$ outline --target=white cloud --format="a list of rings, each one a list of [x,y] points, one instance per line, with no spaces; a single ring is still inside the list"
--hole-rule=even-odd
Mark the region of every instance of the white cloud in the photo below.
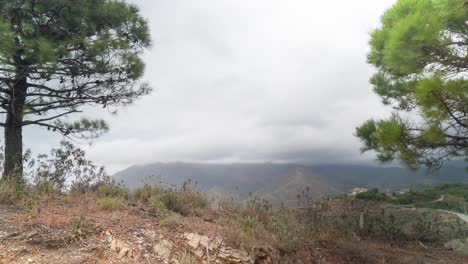
[[[354,128],[369,117],[386,115],[386,111],[372,92],[368,80],[374,70],[365,63],[370,30],[379,26],[379,17],[394,1],[366,1],[250,0],[205,0],[201,1],[183,0],[133,0],[150,22],[154,44],[152,48],[145,56],[147,67],[145,78],[154,86],[156,92],[131,106],[121,110],[117,116],[110,116],[99,110],[87,111],[88,116],[104,116],[111,124],[111,131],[88,148],[90,158],[114,170],[136,163],[183,160],[196,161],[294,161],[315,163],[320,162],[353,162],[359,160],[369,160],[369,156],[359,156],[360,143],[353,137]],[[33,147],[44,148],[44,141],[39,141],[36,130],[29,130],[27,144]]]

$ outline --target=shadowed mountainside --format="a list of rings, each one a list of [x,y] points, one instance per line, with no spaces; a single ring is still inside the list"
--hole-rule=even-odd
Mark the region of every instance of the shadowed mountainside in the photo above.
[[[132,166],[115,174],[114,178],[130,189],[138,188],[146,184],[162,183],[170,185],[179,186],[188,179],[201,190],[225,193],[244,198],[253,195],[268,198],[274,202],[284,201],[289,205],[295,204],[297,194],[303,191],[307,187],[311,188],[309,194],[312,198],[318,198],[327,195],[334,195],[347,192],[354,187],[377,188],[383,191],[395,191],[407,187],[418,188],[432,186],[440,183],[461,182],[468,182],[468,175],[464,167],[459,163],[449,164],[435,174],[428,174],[426,170],[412,171],[397,167],[378,167],[355,165],[333,165],[309,166],[294,164],[275,164],[271,163],[251,164],[208,164],[176,162],[172,163],[157,163],[145,165]]]

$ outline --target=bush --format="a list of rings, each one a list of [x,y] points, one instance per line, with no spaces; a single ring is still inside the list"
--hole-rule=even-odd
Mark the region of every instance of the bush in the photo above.
[[[275,243],[277,247],[286,252],[292,251],[298,248],[301,243],[305,240],[307,236],[311,234],[312,229],[300,221],[297,214],[293,212],[286,209],[281,209],[276,211],[271,215],[270,224],[267,228],[269,230],[275,235]]]
[[[394,200],[393,199],[393,203],[404,205],[411,204],[414,202],[414,196],[412,192],[413,191],[410,191],[398,197]]]
[[[134,199],[150,205],[157,208],[163,205],[165,209],[178,213],[185,216],[197,213],[197,211],[202,210],[207,208],[209,204],[208,199],[204,193],[188,189],[178,190],[170,188],[166,188],[159,186],[155,186],[145,185],[144,187],[134,191],[133,195]]]
[[[191,190],[181,191],[172,190],[168,190],[160,196],[161,201],[163,202],[167,209],[185,216],[197,213],[198,210],[202,210],[207,208],[209,203],[207,197],[203,193],[196,191]]]
[[[102,197],[114,197],[123,198],[127,199],[129,196],[128,190],[119,184],[112,182],[102,182],[97,185],[97,194]]]
[[[98,200],[98,204],[101,209],[102,210],[109,211],[113,211],[115,210],[120,206],[121,200],[118,198],[109,197],[105,197]]]
[[[169,213],[165,215],[160,219],[159,223],[161,226],[173,229],[178,227],[180,225],[181,221],[181,217],[180,215],[175,213],[169,212]]]
[[[386,199],[386,195],[383,193],[381,193],[377,190],[379,189],[374,188],[366,192],[360,193],[356,195],[356,198],[360,199],[369,200],[379,201],[383,201]]]
[[[156,197],[160,195],[164,192],[164,189],[160,186],[154,186],[146,184],[141,188],[139,188],[134,191],[132,195],[135,200],[140,201],[144,203],[148,203],[149,199],[152,197]]]
[[[242,216],[240,217],[239,218],[239,222],[243,231],[248,234],[252,234],[255,230],[261,223],[259,223],[258,219],[254,216]]]
[[[16,183],[2,180],[0,180],[0,204],[13,204],[15,200],[16,200],[20,197],[21,193],[17,188],[17,187]]]
[[[35,158],[31,158],[31,154],[28,150],[25,155],[25,170],[24,174],[37,184],[43,182],[48,182],[52,185],[54,190],[61,191],[67,191],[71,189],[74,192],[83,193],[90,192],[92,187],[98,183],[109,178],[104,168],[96,165],[91,161],[87,159],[85,151],[76,147],[71,142],[62,141],[59,148],[54,148],[50,151],[50,155],[41,154]]]
[[[57,190],[56,190],[51,182],[47,180],[43,180],[39,182],[33,187],[33,191],[35,191],[39,194],[51,194],[55,192],[57,192]]]

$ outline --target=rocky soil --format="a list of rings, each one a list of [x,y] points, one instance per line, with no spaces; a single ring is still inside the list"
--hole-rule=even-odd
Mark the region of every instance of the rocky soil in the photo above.
[[[169,228],[160,226],[155,216],[148,215],[145,209],[134,206],[115,212],[101,212],[92,208],[92,201],[81,201],[63,197],[57,200],[42,201],[36,216],[32,218],[30,212],[15,206],[0,206],[0,263],[199,263],[241,263],[267,263],[271,262],[271,258],[263,248],[256,249],[255,255],[250,254],[243,250],[228,246],[221,236],[212,236],[202,235],[196,232],[184,232],[182,227]]]
[[[293,252],[283,252],[265,241],[251,241],[247,244],[228,238],[229,230],[216,222],[215,216],[182,217],[177,223],[163,223],[159,217],[143,206],[129,203],[114,211],[103,211],[96,203],[95,197],[86,196],[76,197],[58,195],[40,199],[32,209],[26,202],[21,205],[0,206],[0,263],[170,263],[174,264],[207,263],[328,263],[468,263],[468,257],[445,249],[435,250],[421,247],[413,248],[400,248],[368,241],[343,241],[326,238],[309,241]]]

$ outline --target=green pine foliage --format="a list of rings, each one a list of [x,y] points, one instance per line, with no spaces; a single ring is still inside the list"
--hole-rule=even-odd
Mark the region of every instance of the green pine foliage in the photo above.
[[[4,177],[22,173],[22,150],[21,133],[22,127],[34,125],[65,135],[88,139],[96,137],[109,129],[103,120],[82,119],[77,121],[68,119],[68,115],[80,113],[85,105],[96,105],[106,108],[127,105],[152,91],[150,85],[138,81],[143,75],[145,66],[140,55],[151,44],[148,24],[136,6],[120,0],[12,0],[0,2],[0,107],[7,118],[0,124],[11,137],[5,136],[5,154]]]
[[[378,71],[370,80],[376,94],[380,96],[384,104],[392,106],[395,111],[390,118],[382,120],[370,120],[356,129],[356,135],[364,144],[363,151],[375,151],[379,160],[383,161],[400,160],[413,169],[423,165],[433,168],[439,168],[445,160],[468,156],[468,82],[467,78],[468,68],[468,3],[464,0],[399,0],[394,6],[385,12],[381,19],[382,25],[372,33],[370,42],[371,50],[368,56],[368,62],[376,67]]]

